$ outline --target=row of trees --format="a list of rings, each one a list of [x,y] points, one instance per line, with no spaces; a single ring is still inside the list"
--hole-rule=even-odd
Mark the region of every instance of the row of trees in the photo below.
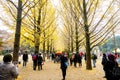
[[[50,1],[51,0],[20,0],[16,1],[12,0],[2,0],[0,2],[3,6],[3,8],[6,12],[10,20],[9,24],[8,22],[7,24],[5,18],[1,17],[0,18],[3,21],[9,26],[15,26],[15,31],[14,50],[13,55],[14,59],[12,60],[17,61],[18,61],[18,52],[20,48],[20,44],[27,42],[30,46],[34,46],[36,54],[37,53],[38,53],[40,48],[42,48],[43,52],[47,51],[47,53],[54,50],[57,45],[55,46],[57,38],[57,31],[56,27],[59,25],[63,25],[62,32],[62,36],[59,38],[62,38],[64,45],[65,50],[69,52],[73,52],[74,50],[77,54],[82,47],[86,50],[87,60],[87,64],[86,69],[92,70],[91,61],[91,50],[96,46],[102,43],[108,39],[113,34],[112,31],[113,30],[118,26],[120,17],[118,14],[120,13],[119,1],[115,0],[65,0],[60,0],[61,9],[60,7],[59,9],[55,8],[54,8]],[[56,25],[57,15],[59,16],[57,17],[62,19],[60,24]],[[58,11],[59,15],[57,14],[56,16],[56,12],[55,9]],[[108,3],[107,5],[103,4],[107,2]]]
[[[120,22],[120,16],[118,15],[120,12],[120,8],[119,6],[120,4],[117,4],[115,0],[108,0],[110,1],[104,0],[66,0],[68,1],[62,0],[63,7],[62,8],[63,12],[61,13],[63,16],[64,23],[63,23],[65,28],[64,29],[64,35],[63,33],[64,40],[67,45],[65,45],[68,51],[73,52],[74,50],[77,54],[81,48],[87,49],[86,50],[87,60],[87,64],[86,68],[88,69],[92,69],[91,62],[91,51],[94,47],[99,45],[106,41],[107,39],[113,35],[113,30],[117,27]],[[104,4],[108,3],[107,4],[107,5]],[[65,14],[62,14],[63,13]]]
[[[20,48],[20,43],[22,43],[26,41],[29,41],[29,45],[34,46],[36,54],[37,53],[39,52],[39,47],[41,46],[43,47],[43,51],[47,51],[45,49],[48,51],[52,50],[54,45],[51,44],[53,44],[53,40],[56,33],[55,32],[56,27],[55,20],[56,15],[55,17],[54,15],[55,11],[53,6],[52,5],[49,0],[20,0],[16,1],[12,0],[4,0],[0,2],[3,6],[3,8],[6,12],[8,16],[8,20],[9,18],[11,21],[11,23],[6,23],[6,19],[5,21],[4,17],[1,17],[1,20],[3,20],[7,26],[12,26],[12,28],[15,26],[15,35],[14,44],[13,57],[14,57],[13,61],[18,61],[18,52]],[[12,25],[11,24],[12,22],[14,24]]]

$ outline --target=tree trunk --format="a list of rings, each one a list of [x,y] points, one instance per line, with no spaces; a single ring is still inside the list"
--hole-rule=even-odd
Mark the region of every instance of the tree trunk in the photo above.
[[[69,39],[67,46],[67,51],[70,52],[70,41]]]
[[[72,53],[74,49],[73,44],[73,32],[71,27],[71,51]]]
[[[46,35],[44,30],[44,36],[43,47],[43,58],[45,61],[45,51],[46,51],[45,47],[46,43],[45,39]]]
[[[35,32],[35,37],[34,35],[35,41],[35,53],[38,54],[39,52],[40,39],[40,34],[37,32],[39,31]]]
[[[74,49],[73,44],[73,38],[71,38],[71,51],[72,53]]]
[[[92,70],[91,59],[91,55],[90,50],[91,52],[90,45],[90,39],[89,30],[87,25],[85,25],[86,31],[85,30],[86,43],[86,61],[87,61],[86,65],[86,69],[91,70]]]
[[[92,70],[91,60],[91,56],[90,51],[91,51],[90,46],[90,39],[89,28],[87,18],[86,5],[85,1],[86,2],[87,1],[83,0],[83,8],[84,14],[83,12],[84,18],[84,27],[85,31],[86,45],[86,61],[87,61],[86,65],[86,69],[91,70]]]
[[[38,55],[39,51],[39,46],[35,45],[35,53],[37,53]]]
[[[35,51],[38,55],[39,51],[40,41],[40,36],[41,32],[40,27],[41,15],[41,10],[40,8],[38,13],[39,15],[38,14],[37,24],[35,36]]]
[[[20,0],[18,0],[18,6],[17,11],[17,15],[16,28],[15,34],[14,45],[13,55],[13,59],[14,63],[16,61],[18,61],[18,55],[20,42],[20,36],[21,32],[20,34],[21,30],[21,23],[22,19],[21,21],[22,11],[22,1]]]
[[[53,46],[53,39],[51,39],[50,42],[50,54],[52,52]]]
[[[113,36],[114,48],[116,54],[117,52],[116,40],[114,29],[113,30]]]
[[[79,49],[78,40],[78,27],[76,22],[75,24],[76,36],[76,53],[78,54],[79,53]]]
[[[47,44],[47,58],[49,58],[49,54],[50,50],[49,45],[49,39],[48,37]]]

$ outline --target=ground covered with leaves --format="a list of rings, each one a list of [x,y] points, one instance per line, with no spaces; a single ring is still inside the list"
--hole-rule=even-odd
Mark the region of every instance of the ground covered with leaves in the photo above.
[[[47,60],[45,61],[43,66],[43,70],[38,71],[40,70],[37,69],[36,71],[33,70],[32,65],[33,65],[32,60],[30,55],[29,54],[29,58],[27,66],[25,67],[22,66],[22,59],[21,57],[19,58],[21,62],[21,65],[20,63],[18,67],[19,69],[19,76],[17,80],[62,80],[62,75],[60,67],[60,64],[59,63],[55,63],[51,61]],[[97,67],[92,69],[93,70],[86,70],[86,66],[83,58],[83,62],[81,63],[83,63],[82,67],[79,67],[77,65],[77,68],[73,67],[75,66],[68,66],[67,70],[66,79],[67,80],[106,80],[104,77],[103,79],[104,73],[101,63],[101,58],[97,59]]]
[[[51,61],[47,60],[45,61],[43,66],[43,70],[40,70],[39,72],[38,68],[35,72],[32,67],[33,63],[32,64],[31,56],[29,56],[29,60],[27,65],[26,67],[22,67],[22,61],[21,59],[21,64],[19,66],[19,70],[20,74],[17,80],[60,80],[62,79],[61,68],[60,70],[60,65],[59,63],[55,63]],[[97,67],[92,69],[93,70],[86,70],[86,66],[83,58],[83,62],[81,63],[83,63],[82,67],[79,67],[77,65],[77,68],[73,67],[75,66],[69,66],[67,70],[66,80],[106,80],[104,77],[103,79],[104,73],[101,63],[101,58],[100,58],[98,59],[97,60]]]

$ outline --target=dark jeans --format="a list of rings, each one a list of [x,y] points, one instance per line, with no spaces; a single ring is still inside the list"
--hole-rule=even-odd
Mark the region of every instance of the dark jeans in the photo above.
[[[73,62],[72,58],[71,60],[70,58],[70,64],[72,67]]]
[[[42,70],[42,63],[38,63],[38,70]]]
[[[66,73],[66,69],[68,68],[62,68],[62,72],[63,80],[65,80]]]
[[[77,67],[77,61],[74,61],[74,67]]]
[[[37,65],[37,61],[33,61],[33,70],[36,70]]]

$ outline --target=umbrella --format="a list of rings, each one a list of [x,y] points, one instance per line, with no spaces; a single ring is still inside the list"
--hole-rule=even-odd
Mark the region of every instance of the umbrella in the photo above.
[[[61,51],[57,51],[56,54],[62,54],[62,52]]]

